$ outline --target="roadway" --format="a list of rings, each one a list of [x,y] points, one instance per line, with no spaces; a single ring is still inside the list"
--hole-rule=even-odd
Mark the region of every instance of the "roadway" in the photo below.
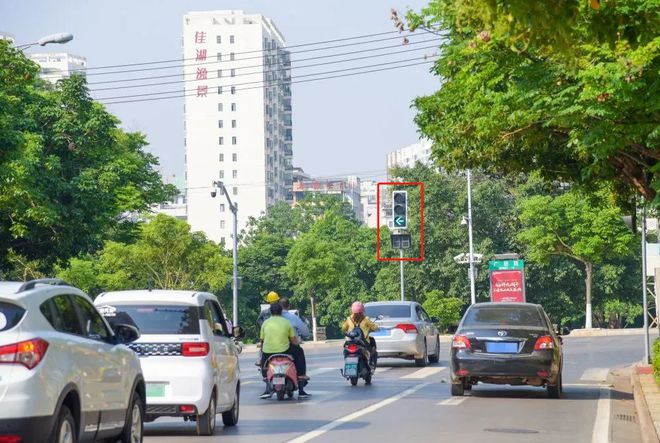
[[[219,418],[214,437],[197,437],[194,424],[172,419],[160,419],[145,426],[146,442],[243,442],[250,443],[291,441],[298,443],[309,441],[321,443],[358,441],[403,442],[415,441],[506,442],[607,442],[612,431],[612,399],[620,395],[607,383],[607,374],[612,369],[622,368],[641,360],[643,353],[643,335],[624,336],[564,338],[564,391],[562,399],[548,399],[544,388],[479,385],[463,397],[451,397],[448,382],[448,343],[442,342],[442,357],[440,363],[417,369],[411,361],[382,359],[371,386],[365,386],[362,381],[355,388],[339,375],[343,362],[340,345],[307,349],[308,371],[312,379],[307,389],[313,396],[304,400],[262,400],[258,398],[264,387],[254,364],[256,353],[245,353],[241,356],[242,380],[241,406],[239,424],[233,428],[223,428]]]

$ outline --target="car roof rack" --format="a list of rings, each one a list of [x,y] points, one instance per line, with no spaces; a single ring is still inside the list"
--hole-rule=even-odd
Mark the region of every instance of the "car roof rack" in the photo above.
[[[34,289],[37,284],[48,284],[60,286],[73,286],[62,279],[54,278],[43,278],[41,279],[34,279],[24,283],[20,286],[17,292],[18,293]]]

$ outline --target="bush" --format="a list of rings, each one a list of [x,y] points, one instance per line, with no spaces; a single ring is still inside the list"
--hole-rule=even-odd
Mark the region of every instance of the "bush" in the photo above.
[[[425,302],[423,304],[424,308],[430,316],[438,318],[440,324],[442,329],[446,330],[448,326],[459,323],[461,316],[461,309],[465,303],[460,298],[450,297],[444,297],[442,293],[436,289],[427,293]]]
[[[660,339],[656,339],[653,344],[652,351],[652,362],[653,370],[656,381],[660,384]]]

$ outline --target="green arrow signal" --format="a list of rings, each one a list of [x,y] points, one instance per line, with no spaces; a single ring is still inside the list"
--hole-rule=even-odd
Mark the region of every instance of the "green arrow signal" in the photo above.
[[[394,224],[398,226],[404,226],[405,224],[405,218],[400,216],[398,216],[394,218]]]

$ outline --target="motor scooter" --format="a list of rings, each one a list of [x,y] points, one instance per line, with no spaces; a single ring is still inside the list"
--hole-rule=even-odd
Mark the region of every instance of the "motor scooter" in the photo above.
[[[275,393],[278,400],[283,400],[285,397],[292,398],[295,391],[306,384],[306,380],[299,380],[294,361],[290,355],[286,354],[276,354],[269,357],[264,366],[266,370],[266,382],[269,390]]]
[[[360,378],[364,379],[367,385],[371,384],[372,378],[376,368],[376,364],[371,365],[370,360],[371,356],[362,331],[357,327],[346,334],[346,340],[343,347],[344,363],[344,368],[340,371],[343,377],[349,380],[352,386],[355,386]]]

